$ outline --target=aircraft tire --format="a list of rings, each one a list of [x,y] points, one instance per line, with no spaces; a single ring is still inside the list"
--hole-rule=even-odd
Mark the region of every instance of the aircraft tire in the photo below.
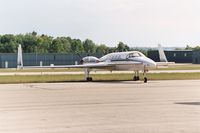
[[[87,77],[87,81],[90,82],[93,80],[92,77]]]
[[[145,76],[144,81],[144,83],[147,83],[148,80]]]
[[[133,78],[133,81],[137,81],[137,77],[135,75]]]

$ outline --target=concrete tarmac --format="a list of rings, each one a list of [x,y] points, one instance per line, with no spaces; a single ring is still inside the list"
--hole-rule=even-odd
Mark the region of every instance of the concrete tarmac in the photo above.
[[[146,85],[142,82],[125,81],[121,82],[93,82],[89,83],[85,82],[61,83],[29,84],[0,84],[0,132],[3,133],[200,133],[200,80],[178,80],[176,81],[149,81]]]

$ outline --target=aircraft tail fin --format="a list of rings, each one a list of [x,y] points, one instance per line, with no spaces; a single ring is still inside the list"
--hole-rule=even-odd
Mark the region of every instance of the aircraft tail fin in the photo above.
[[[23,63],[22,50],[21,44],[19,44],[18,49],[17,62],[17,68],[19,69],[23,68]]]
[[[166,66],[173,65],[176,63],[174,62],[168,62],[168,61],[165,54],[163,49],[161,45],[159,43],[158,45],[158,50],[159,54],[160,62],[156,62],[157,66]]]
[[[163,49],[161,45],[159,43],[158,45],[158,50],[159,54],[160,62],[168,62],[168,61],[165,54]]]

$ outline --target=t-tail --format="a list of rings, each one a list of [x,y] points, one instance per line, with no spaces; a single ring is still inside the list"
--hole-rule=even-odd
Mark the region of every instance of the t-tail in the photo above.
[[[21,44],[19,44],[18,49],[17,62],[17,67],[18,69],[22,69],[23,67],[23,63],[22,50]]]
[[[175,62],[168,62],[168,61],[164,52],[163,48],[159,43],[158,46],[158,50],[159,54],[160,62],[156,62],[157,66],[167,66],[173,64],[175,64]]]
[[[158,50],[159,54],[160,62],[168,62],[168,61],[165,54],[163,49],[161,45],[159,43],[158,45]]]

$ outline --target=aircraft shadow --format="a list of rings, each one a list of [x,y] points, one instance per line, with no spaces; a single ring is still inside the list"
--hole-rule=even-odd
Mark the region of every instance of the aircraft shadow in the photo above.
[[[143,81],[139,81],[125,80],[96,80],[88,82],[89,81],[81,80],[78,80],[74,81],[50,81],[46,83],[107,83],[111,84],[109,83],[118,84],[116,83],[123,84],[143,84],[144,82]]]
[[[174,104],[188,105],[200,105],[200,102],[178,102]]]

